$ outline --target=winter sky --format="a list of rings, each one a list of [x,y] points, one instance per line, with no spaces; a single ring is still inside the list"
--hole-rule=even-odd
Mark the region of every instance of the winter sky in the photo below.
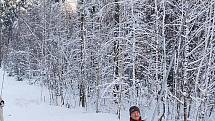
[[[66,0],[68,7],[67,5],[67,10],[75,11],[76,9],[76,0]]]

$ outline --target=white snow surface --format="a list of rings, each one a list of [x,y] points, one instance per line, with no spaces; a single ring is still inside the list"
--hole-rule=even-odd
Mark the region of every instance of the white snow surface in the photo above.
[[[78,109],[71,109],[63,107],[49,105],[46,101],[46,103],[40,101],[40,92],[41,88],[39,86],[31,85],[27,84],[26,81],[17,81],[12,77],[8,77],[5,73],[4,80],[2,93],[2,97],[5,102],[5,104],[3,108],[4,118],[5,121],[102,121],[118,121],[117,116],[113,114],[88,112],[87,111],[80,108]],[[1,69],[0,71],[0,85],[2,85],[3,76],[3,72]],[[121,121],[124,121],[129,120],[127,117],[123,120]]]

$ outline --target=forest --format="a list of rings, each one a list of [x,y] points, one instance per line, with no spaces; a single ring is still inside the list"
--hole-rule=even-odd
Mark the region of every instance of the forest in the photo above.
[[[0,0],[0,65],[6,71],[8,75],[16,77],[17,81],[26,81],[30,84],[39,86],[50,91],[48,96],[41,94],[41,100],[48,101],[52,105],[61,105],[68,108],[81,107],[88,109],[92,109],[96,112],[102,112],[115,113],[120,119],[122,111],[126,110],[132,105],[138,105],[142,112],[151,112],[153,121],[207,121],[215,112],[215,20],[215,0],[79,0],[75,1],[63,0]]]

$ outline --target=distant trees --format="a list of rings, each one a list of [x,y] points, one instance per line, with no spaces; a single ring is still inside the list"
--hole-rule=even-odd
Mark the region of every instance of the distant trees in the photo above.
[[[146,0],[78,0],[76,11],[72,11],[66,7],[68,1],[36,0],[29,3],[25,1],[14,3],[17,7],[11,11],[10,7],[2,7],[10,1],[1,2],[1,37],[1,56],[0,60],[4,61],[3,65],[11,75],[16,75],[17,80],[28,79],[30,84],[37,83],[41,84],[43,90],[41,94],[42,100],[49,100],[50,104],[61,105],[68,107],[75,107],[76,103],[88,110],[95,106],[96,112],[108,111],[116,113],[120,119],[122,110],[126,109],[131,105],[137,105],[141,107],[142,112],[149,112],[153,116],[149,117],[147,113],[143,114],[150,120],[156,121],[167,120],[165,121],[180,120],[209,120],[214,112],[214,63],[215,57],[214,30],[215,14],[214,16],[215,0],[202,1],[196,0],[192,1]],[[46,88],[50,97],[46,97]]]

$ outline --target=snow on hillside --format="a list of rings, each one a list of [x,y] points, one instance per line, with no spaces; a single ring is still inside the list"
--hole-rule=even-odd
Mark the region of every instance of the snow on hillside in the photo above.
[[[48,105],[48,103],[42,103],[40,100],[40,87],[32,85],[28,85],[25,81],[17,81],[12,77],[5,76],[2,96],[5,101],[4,112],[4,117],[5,121],[102,121],[114,121],[118,121],[116,115],[110,114],[105,114],[89,113],[84,110],[80,109],[69,109],[64,107],[54,106]],[[0,82],[2,85],[3,75],[3,71],[0,71]]]

